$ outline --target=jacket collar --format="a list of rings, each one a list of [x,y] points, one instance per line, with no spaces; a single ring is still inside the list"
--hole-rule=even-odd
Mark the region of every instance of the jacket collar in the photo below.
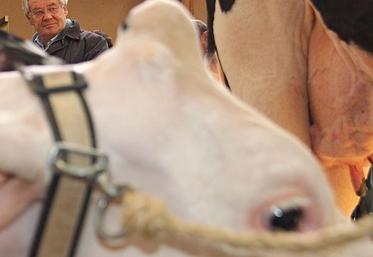
[[[65,29],[60,33],[56,40],[61,39],[65,37],[69,37],[73,39],[79,40],[80,38],[80,33],[81,31],[79,22],[76,20],[69,20],[68,18]]]

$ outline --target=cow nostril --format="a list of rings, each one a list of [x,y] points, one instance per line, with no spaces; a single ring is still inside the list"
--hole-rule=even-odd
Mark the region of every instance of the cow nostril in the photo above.
[[[268,222],[269,229],[273,231],[299,231],[300,223],[303,217],[304,212],[302,208],[295,208],[285,209],[277,207],[273,207],[272,212]]]

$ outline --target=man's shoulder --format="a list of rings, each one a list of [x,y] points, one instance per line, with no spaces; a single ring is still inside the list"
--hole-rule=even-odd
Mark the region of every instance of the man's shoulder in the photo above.
[[[70,43],[76,48],[83,53],[84,57],[84,61],[90,60],[92,59],[107,49],[108,49],[108,44],[105,38],[99,34],[89,30],[81,29],[79,24],[77,20],[72,20],[69,32],[65,35],[71,39]]]
[[[87,42],[103,42],[107,40],[102,36],[94,32],[87,30],[81,28],[79,22],[76,20],[71,20],[70,26],[69,27],[65,29],[63,37],[69,37],[72,39],[79,40],[83,40]]]
[[[83,38],[90,41],[92,40],[93,41],[105,41],[105,38],[102,36],[92,31],[81,29],[80,35],[82,39]]]

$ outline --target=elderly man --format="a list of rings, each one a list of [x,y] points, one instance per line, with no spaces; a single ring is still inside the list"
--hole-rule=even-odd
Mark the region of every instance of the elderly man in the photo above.
[[[66,61],[68,63],[77,63],[87,61],[93,59],[108,48],[105,38],[95,33],[83,30],[81,30],[78,21],[67,19],[68,10],[67,7],[68,0],[22,0],[24,12],[30,24],[35,28],[36,32],[32,39],[34,43],[51,55],[59,57]]]

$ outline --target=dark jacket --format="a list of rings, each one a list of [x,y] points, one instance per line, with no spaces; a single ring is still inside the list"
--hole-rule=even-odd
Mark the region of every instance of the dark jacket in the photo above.
[[[66,27],[57,37],[50,45],[46,50],[47,53],[54,56],[62,58],[65,62],[70,64],[82,62],[91,60],[107,49],[108,49],[108,45],[105,38],[93,32],[82,30],[80,28],[79,22],[73,19],[71,25],[67,25]],[[35,41],[38,35],[36,33],[33,37],[33,42]]]

